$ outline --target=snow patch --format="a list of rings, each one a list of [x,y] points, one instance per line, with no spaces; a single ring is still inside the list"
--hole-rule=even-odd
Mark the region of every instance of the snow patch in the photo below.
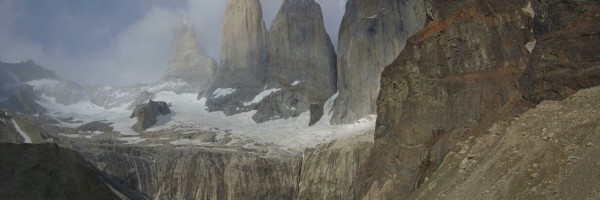
[[[537,42],[535,38],[534,39],[534,40],[525,44],[525,46],[528,50],[531,54],[532,52],[535,47]],[[530,29],[531,34],[534,35],[534,33],[533,29]]]
[[[535,39],[531,42],[529,42],[525,44],[525,46],[529,52],[529,53],[533,53],[532,52],[536,45],[537,41]]]
[[[82,137],[81,135],[73,134],[68,134],[60,133],[57,135],[66,137],[71,138],[78,138]]]
[[[531,1],[529,1],[527,6],[521,9],[522,11],[526,13],[533,19],[535,16],[535,12],[533,8],[532,9]]]
[[[325,114],[319,122],[312,126],[307,126],[311,115],[308,111],[295,118],[281,119],[258,124],[251,118],[258,111],[254,110],[227,117],[223,112],[208,112],[206,108],[206,98],[197,99],[197,94],[186,93],[180,94],[170,91],[163,91],[155,94],[155,101],[164,101],[168,103],[173,114],[169,115],[170,120],[157,124],[146,131],[164,131],[168,133],[180,133],[204,131],[217,131],[217,140],[228,137],[233,140],[227,145],[250,144],[268,144],[269,148],[287,151],[296,152],[338,139],[359,135],[374,130],[376,116],[371,116],[354,124],[338,125],[329,125],[332,114],[333,103],[338,95],[333,95],[324,105]],[[51,101],[53,99],[44,99],[41,103],[48,108],[50,114],[55,117],[72,117],[76,120],[81,120],[85,123],[102,120],[112,123],[114,130],[125,136],[137,136],[135,137],[120,137],[119,141],[124,141],[128,144],[135,144],[148,140],[139,137],[139,133],[134,132],[129,126],[137,120],[129,118],[131,112],[124,109],[106,109],[99,107],[95,107],[87,103],[68,106],[60,105]],[[177,140],[170,143],[177,145],[206,146],[206,143],[193,139],[187,140]],[[272,89],[261,93],[254,98],[258,101],[279,89]],[[74,127],[79,126],[73,124],[63,123],[63,126],[69,126]],[[163,135],[156,138],[168,138]]]
[[[295,86],[301,83],[303,81],[294,81],[291,85],[291,86]]]
[[[213,93],[213,98],[218,98],[226,96],[231,94],[235,92],[236,90],[237,89],[229,88],[217,88]]]
[[[186,145],[203,146],[207,146],[213,144],[211,143],[203,142],[200,140],[182,139],[178,140],[172,141],[170,143],[174,145]]]
[[[266,97],[276,92],[282,90],[279,88],[275,88],[267,90],[266,90],[262,92],[255,96],[253,100],[250,102],[246,102],[242,104],[245,106],[247,106],[258,103],[264,99]]]
[[[125,144],[137,144],[143,142],[147,140],[146,138],[134,137],[121,137],[123,138],[118,138],[118,140],[126,142]]]
[[[13,123],[16,130],[24,139],[24,143],[26,143],[31,144],[32,142],[31,138],[23,131],[22,130],[13,118],[12,123]]]

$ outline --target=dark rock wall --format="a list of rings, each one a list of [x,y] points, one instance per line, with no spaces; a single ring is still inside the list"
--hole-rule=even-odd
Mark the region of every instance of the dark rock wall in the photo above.
[[[339,32],[337,67],[339,95],[334,105],[334,114],[331,122],[335,124],[352,123],[368,115],[376,113],[376,102],[380,86],[380,77],[384,67],[390,64],[398,55],[404,47],[406,39],[414,33],[422,28],[425,22],[425,10],[423,1],[419,0],[349,0],[346,5],[346,11]]]
[[[547,1],[534,1],[535,16],[533,30],[536,36],[536,46],[531,55],[531,60],[521,81],[524,98],[537,104],[543,100],[560,100],[573,94],[580,89],[587,88],[600,84],[600,17],[598,13],[600,2],[591,0],[585,1],[562,1],[551,0]]]

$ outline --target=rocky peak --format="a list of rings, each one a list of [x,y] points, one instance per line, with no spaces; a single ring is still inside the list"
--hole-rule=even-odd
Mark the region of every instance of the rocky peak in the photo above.
[[[334,114],[331,122],[335,124],[354,122],[367,115],[375,113],[376,109],[375,103],[379,92],[380,82],[380,76],[384,68],[393,61],[404,47],[406,39],[414,33],[422,28],[425,23],[425,10],[423,0],[349,0],[346,5],[346,11],[339,32],[337,67],[338,78],[337,82],[339,94],[334,106]]]
[[[301,113],[307,111],[312,103],[323,103],[336,92],[336,74],[335,70],[336,56],[334,48],[325,28],[321,8],[314,0],[285,0],[271,26],[268,39],[269,53],[269,67],[267,73],[268,88],[281,88],[278,93],[269,97],[278,99],[260,105],[255,119],[259,122],[265,121],[271,118],[287,118],[293,116],[297,116]]]
[[[210,111],[225,111],[226,114],[233,114],[239,111],[241,107],[244,107],[243,103],[252,100],[264,86],[264,82],[266,77],[267,62],[268,58],[266,41],[267,31],[263,19],[261,4],[259,0],[229,0],[225,9],[221,48],[221,57],[217,77],[209,90],[207,98],[207,105]],[[236,91],[227,95],[210,95],[219,89],[233,89]]]
[[[181,26],[176,30],[173,41],[173,46],[171,58],[169,62],[169,66],[163,77],[163,80],[181,80],[193,84],[198,84],[198,93],[204,93],[208,88],[213,79],[217,69],[217,64],[215,60],[203,54],[198,43],[194,29],[193,22],[188,18],[184,18]]]

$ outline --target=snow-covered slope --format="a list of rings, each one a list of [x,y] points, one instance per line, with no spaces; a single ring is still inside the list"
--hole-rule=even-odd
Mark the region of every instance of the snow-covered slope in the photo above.
[[[331,106],[337,95],[335,95],[325,104],[326,114],[317,125],[309,127],[308,123],[310,115],[307,111],[298,117],[285,120],[276,120],[259,124],[255,123],[252,117],[256,111],[252,111],[226,117],[223,112],[208,112],[205,105],[206,99],[197,100],[197,95],[190,93],[177,94],[171,91],[163,91],[156,93],[154,101],[167,101],[173,113],[166,116],[159,117],[157,124],[146,131],[152,133],[148,135],[144,133],[140,135],[132,130],[130,126],[135,123],[135,119],[130,119],[130,111],[126,108],[128,104],[118,107],[107,109],[94,104],[87,100],[80,101],[70,105],[63,105],[56,102],[54,98],[43,95],[40,104],[49,110],[49,114],[59,119],[74,118],[68,122],[61,122],[63,126],[74,128],[89,122],[105,120],[110,123],[114,130],[122,135],[120,140],[133,144],[144,142],[148,137],[171,138],[170,144],[204,146],[211,144],[191,139],[182,139],[176,135],[183,135],[205,131],[217,132],[217,138],[230,137],[234,139],[226,145],[242,145],[250,149],[254,146],[268,145],[292,151],[298,151],[340,138],[361,134],[374,129],[375,115],[354,124],[334,126],[328,124],[331,117]]]

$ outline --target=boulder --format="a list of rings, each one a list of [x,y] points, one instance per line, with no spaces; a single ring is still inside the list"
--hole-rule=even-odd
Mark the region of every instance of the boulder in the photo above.
[[[133,125],[132,124],[132,129],[138,132],[142,132],[146,129],[156,124],[157,122],[157,117],[161,115],[167,115],[171,113],[169,107],[166,102],[160,101],[155,101],[149,100],[148,103],[138,105],[131,114],[130,118],[136,118],[137,122]]]

